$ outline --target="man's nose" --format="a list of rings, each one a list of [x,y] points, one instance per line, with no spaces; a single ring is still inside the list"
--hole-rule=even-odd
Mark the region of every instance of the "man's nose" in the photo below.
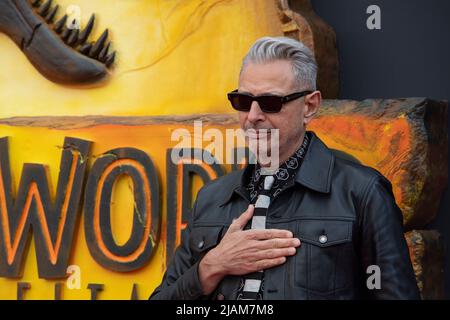
[[[263,111],[261,109],[258,103],[259,102],[253,101],[247,117],[249,122],[254,123],[258,122],[259,121],[264,121],[265,119],[265,115]]]

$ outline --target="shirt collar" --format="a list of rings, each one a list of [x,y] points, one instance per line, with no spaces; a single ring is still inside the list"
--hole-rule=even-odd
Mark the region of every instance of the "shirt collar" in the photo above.
[[[325,193],[329,193],[331,189],[331,177],[334,165],[335,157],[331,150],[318,138],[314,132],[310,131],[310,137],[311,137],[307,151],[302,163],[295,177],[295,182],[305,187],[318,192]],[[255,164],[249,164],[242,170],[235,180],[233,185],[229,192],[225,192],[223,200],[219,206],[222,206],[229,202],[236,193],[244,197],[247,197],[245,188],[255,167]]]

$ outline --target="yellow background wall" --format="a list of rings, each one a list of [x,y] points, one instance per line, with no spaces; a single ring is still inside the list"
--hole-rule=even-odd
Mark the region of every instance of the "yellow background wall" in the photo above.
[[[226,113],[232,112],[226,99],[226,93],[236,88],[241,59],[255,39],[267,35],[283,35],[274,0],[57,0],[63,11],[71,4],[79,5],[83,27],[92,13],[96,13],[95,39],[108,27],[117,55],[116,65],[107,84],[93,88],[76,88],[57,85],[49,81],[36,71],[19,49],[6,35],[0,33],[0,121],[12,117],[109,115],[133,116]],[[161,179],[163,218],[166,211],[165,197],[166,193],[165,160],[166,149],[171,146],[170,132],[178,126],[96,126],[77,129],[58,129],[47,127],[16,126],[3,123],[0,127],[0,137],[9,136],[10,156],[14,192],[16,192],[24,163],[46,164],[49,168],[52,196],[56,191],[63,137],[70,136],[93,141],[92,156],[117,147],[136,147],[148,153],[158,169]],[[81,220],[75,235],[70,263],[81,266],[81,290],[62,289],[62,299],[90,299],[90,291],[86,288],[88,283],[103,283],[106,289],[98,295],[100,299],[130,299],[133,283],[138,283],[138,297],[145,300],[160,281],[165,268],[164,239],[157,248],[149,264],[143,269],[128,273],[111,272],[97,264],[90,255],[84,239],[83,220]],[[30,282],[32,288],[24,294],[26,299],[53,299],[55,282],[38,278],[33,239],[25,263],[24,277],[20,279],[0,279],[0,299],[16,299],[18,281]],[[123,179],[116,186],[112,217],[112,228],[118,244],[124,242],[131,232],[132,195],[127,186],[127,179]],[[89,158],[88,172],[95,159]]]

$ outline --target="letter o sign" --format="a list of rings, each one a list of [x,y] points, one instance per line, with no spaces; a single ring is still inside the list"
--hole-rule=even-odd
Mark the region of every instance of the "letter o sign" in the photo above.
[[[111,270],[122,272],[132,271],[141,268],[150,260],[154,246],[159,239],[160,227],[159,186],[156,171],[152,161],[146,153],[134,148],[118,148],[107,152],[96,160],[90,172],[86,186],[84,209],[84,225],[87,244],[92,257],[102,266]],[[113,238],[110,215],[112,190],[115,182],[122,175],[128,175],[133,180],[134,200],[134,208],[132,230],[130,237],[124,245],[118,245]]]

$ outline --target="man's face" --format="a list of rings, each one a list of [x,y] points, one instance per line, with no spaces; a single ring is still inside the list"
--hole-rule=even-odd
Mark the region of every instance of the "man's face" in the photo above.
[[[280,112],[276,113],[264,113],[260,108],[257,102],[253,101],[250,111],[246,112],[239,111],[239,119],[241,128],[245,131],[252,128],[258,132],[259,129],[279,129],[279,158],[280,162],[285,161],[300,145],[304,135],[306,125],[317,111],[320,104],[320,92],[316,91],[306,97],[297,99],[284,104]],[[276,61],[265,63],[248,63],[242,71],[239,81],[238,92],[254,95],[254,96],[272,94],[281,96],[285,96],[295,92],[311,89],[307,88],[299,87],[294,77],[291,63],[286,60],[276,60]],[[266,135],[256,135],[249,134],[249,139],[254,139],[260,141],[268,138],[267,143],[270,153],[270,134]]]

